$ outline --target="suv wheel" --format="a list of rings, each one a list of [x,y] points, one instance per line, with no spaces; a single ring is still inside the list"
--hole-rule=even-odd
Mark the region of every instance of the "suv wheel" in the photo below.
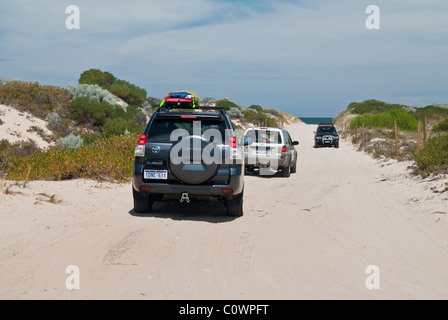
[[[152,206],[154,201],[149,197],[148,196],[144,196],[139,193],[132,187],[133,188],[134,208],[134,212],[137,213],[148,213],[152,211]]]
[[[235,196],[231,199],[227,199],[226,201],[227,211],[227,215],[232,216],[239,216],[237,217],[243,216],[243,198],[244,188],[243,191],[239,194]]]
[[[283,169],[282,167],[281,173],[282,177],[290,177],[291,170],[290,161]]]

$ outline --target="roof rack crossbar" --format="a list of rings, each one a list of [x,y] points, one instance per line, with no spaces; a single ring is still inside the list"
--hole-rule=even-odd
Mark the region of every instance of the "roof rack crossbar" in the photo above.
[[[198,106],[194,108],[182,106],[183,105],[179,106],[173,105],[175,106],[163,106],[158,108],[158,111],[163,111],[167,112],[171,110],[172,109],[178,109],[197,110],[216,110],[222,112],[220,113],[225,113],[226,110],[230,110],[230,108],[228,107],[224,107],[204,106]]]

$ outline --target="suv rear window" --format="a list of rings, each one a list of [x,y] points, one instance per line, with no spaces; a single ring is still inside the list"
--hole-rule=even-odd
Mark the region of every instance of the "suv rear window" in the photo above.
[[[173,142],[171,139],[171,134],[174,130],[179,129],[183,129],[187,131],[189,135],[193,135],[194,126],[200,126],[202,136],[208,130],[215,130],[208,133],[215,136],[216,130],[221,134],[221,141],[225,142],[225,135],[226,125],[224,119],[218,119],[214,120],[206,119],[197,120],[174,118],[171,119],[167,118],[156,118],[152,123],[149,129],[148,136],[148,142],[159,143],[168,143]]]
[[[266,143],[281,144],[282,140],[281,135],[279,131],[263,130],[249,130],[246,134],[246,136],[251,137],[253,138],[254,142],[259,143]]]

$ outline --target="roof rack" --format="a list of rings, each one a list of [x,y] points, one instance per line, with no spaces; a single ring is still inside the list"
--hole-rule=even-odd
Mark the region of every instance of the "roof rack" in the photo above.
[[[172,109],[182,109],[199,111],[202,110],[216,110],[222,112],[220,113],[225,113],[226,110],[230,110],[230,108],[228,107],[222,107],[206,106],[202,106],[190,107],[183,105],[173,105],[169,106],[163,106],[159,107],[157,111],[163,111],[167,112],[171,110]]]
[[[319,123],[318,125],[320,126],[321,125],[335,125],[332,123]]]

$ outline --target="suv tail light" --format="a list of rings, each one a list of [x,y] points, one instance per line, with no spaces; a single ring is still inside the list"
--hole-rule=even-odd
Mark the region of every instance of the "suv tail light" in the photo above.
[[[286,152],[287,154],[287,149],[286,145],[283,145],[282,150],[281,160],[282,159],[286,158],[285,157]]]
[[[229,144],[230,148],[235,149],[233,148],[237,148],[237,138],[232,136],[230,136],[229,139]]]
[[[145,155],[145,148],[147,140],[148,135],[146,134],[141,134],[139,138],[138,144],[135,149],[135,156],[138,157],[144,157]]]
[[[138,145],[146,145],[148,135],[146,134],[142,134],[141,136],[140,134]]]

